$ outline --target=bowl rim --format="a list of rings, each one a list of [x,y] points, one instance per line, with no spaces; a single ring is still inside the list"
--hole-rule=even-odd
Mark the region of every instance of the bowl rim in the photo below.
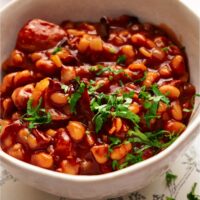
[[[31,171],[38,174],[46,176],[50,176],[51,178],[55,178],[73,182],[85,183],[89,183],[95,181],[95,182],[109,180],[107,179],[119,178],[122,176],[124,176],[132,173],[136,173],[147,168],[152,165],[154,165],[159,162],[166,159],[167,157],[171,155],[172,152],[176,150],[185,143],[188,138],[192,135],[196,134],[196,131],[198,131],[198,127],[200,127],[200,112],[199,112],[196,117],[190,124],[182,134],[167,148],[161,152],[148,159],[135,164],[123,169],[105,174],[95,175],[73,175],[61,173],[54,171],[42,168],[25,162],[17,159],[7,154],[0,149],[0,161],[2,161],[26,171]],[[2,8],[0,10],[0,17],[3,11],[4,12],[20,0],[12,0]],[[200,16],[193,10],[180,0],[179,3],[191,12],[198,20],[200,23]],[[196,109],[197,111],[200,107],[199,103]]]

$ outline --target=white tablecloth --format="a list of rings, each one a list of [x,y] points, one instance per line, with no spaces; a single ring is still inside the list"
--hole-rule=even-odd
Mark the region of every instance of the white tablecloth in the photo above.
[[[169,187],[166,186],[165,179],[165,174],[161,177],[160,177],[147,187],[137,192],[134,192],[123,197],[119,197],[114,200],[165,200],[167,196],[173,196],[177,200],[187,200],[187,195],[191,190],[192,185],[197,181],[198,185],[196,191],[197,194],[200,194],[200,136],[199,136],[183,155],[180,156],[176,162],[171,164],[169,171],[171,171],[178,176],[175,182]],[[57,197],[35,189],[22,183],[16,179],[4,169],[0,166],[0,194],[1,200],[63,200],[68,200],[61,197]],[[200,14],[200,1],[196,0],[196,3],[191,4],[191,0],[181,0],[187,3],[189,7],[190,7]],[[0,8],[10,1],[11,0],[0,0]]]

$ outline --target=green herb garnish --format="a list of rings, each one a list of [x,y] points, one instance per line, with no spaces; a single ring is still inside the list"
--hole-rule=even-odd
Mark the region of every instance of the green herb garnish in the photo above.
[[[161,101],[165,103],[165,104],[169,105],[170,101],[168,98],[159,91],[158,86],[159,85],[155,84],[153,85],[152,85],[149,92],[147,91],[145,86],[142,87],[140,92],[139,94],[139,98],[144,99],[144,108],[148,109],[147,110],[146,114],[144,116],[145,119],[148,127],[150,127],[150,123],[151,119],[158,118],[160,117],[158,115],[157,117],[157,112],[160,100]],[[152,93],[153,91],[153,95],[152,96],[150,92],[151,91]]]
[[[112,148],[117,145],[121,144],[121,141],[118,137],[110,136],[109,139],[111,143],[109,145],[109,152],[112,152]]]
[[[200,200],[200,195],[195,194],[196,186],[197,188],[197,183],[193,183],[195,184],[193,185],[190,193],[188,194],[187,195],[188,200]]]
[[[135,83],[138,83],[143,82],[146,78],[147,72],[144,72],[144,74],[142,78],[132,81]]]
[[[86,87],[85,83],[81,82],[79,81],[81,80],[77,80],[77,81],[79,84],[79,88],[73,93],[69,99],[70,111],[74,113],[75,111],[76,113],[76,105],[80,98],[81,98],[82,94],[84,91]]]
[[[183,112],[192,112],[194,110],[192,109],[183,108]]]
[[[166,197],[166,200],[176,200],[172,197]]]
[[[122,56],[119,56],[116,62],[116,64],[124,64],[126,61],[126,56],[124,55],[120,55]]]
[[[67,94],[67,92],[69,88],[69,86],[64,84],[61,84],[61,89],[63,89],[65,94],[66,92]]]
[[[117,94],[107,95],[103,93],[98,94],[98,95],[91,100],[91,102],[90,106],[92,111],[96,113],[93,119],[94,123],[95,121],[96,130],[97,134],[99,132],[104,123],[107,119],[109,117],[119,117],[127,119],[131,121],[135,124],[137,124],[140,120],[139,116],[131,112],[128,108],[131,102],[132,102],[133,92],[129,92],[131,93],[125,94],[122,96],[118,96]],[[112,112],[111,110],[112,108]]]
[[[62,50],[62,48],[61,47],[57,47],[53,50],[52,54],[54,55],[58,53],[58,52]]]
[[[134,130],[129,130],[128,132],[128,136],[131,138],[128,138],[128,141],[134,143],[139,143],[144,144],[146,145],[145,149],[147,149],[147,145],[149,147],[155,147],[161,149],[166,148],[172,144],[177,138],[179,136],[175,135],[171,136],[170,140],[166,143],[161,143],[159,140],[159,138],[163,136],[164,133],[168,133],[169,134],[167,131],[163,130],[161,130],[153,132],[148,132],[142,133],[136,126]]]
[[[109,66],[107,67],[101,68],[101,70],[95,74],[98,76],[104,73],[105,72],[110,72],[114,74],[115,75],[117,75],[125,71],[122,69],[117,70],[113,69]]]
[[[29,99],[27,103],[27,109],[26,114],[22,116],[22,119],[29,122],[29,128],[32,129],[36,127],[38,125],[47,124],[51,122],[51,116],[49,112],[48,114],[44,108],[41,108],[42,101],[42,97],[41,99],[40,97],[38,105],[36,107],[32,107],[32,105],[33,99]]]
[[[165,176],[166,183],[168,187],[177,179],[177,176],[174,174],[170,172],[167,172]]]

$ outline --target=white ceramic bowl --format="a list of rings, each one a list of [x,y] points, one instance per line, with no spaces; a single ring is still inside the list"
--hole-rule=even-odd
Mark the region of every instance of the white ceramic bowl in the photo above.
[[[182,43],[186,48],[189,61],[191,81],[196,87],[198,92],[200,91],[200,73],[199,55],[200,49],[199,45],[200,40],[199,35],[199,18],[180,1],[176,0],[167,0],[163,1],[159,0],[94,0],[58,0],[54,1],[50,0],[15,0],[1,11],[1,62],[6,58],[14,47],[16,39],[17,33],[26,21],[32,18],[40,18],[59,23],[66,19],[77,20],[87,20],[91,21],[98,20],[102,15],[113,16],[118,16],[122,14],[126,14],[138,16],[142,21],[151,22],[157,24],[164,23],[173,29]],[[39,189],[53,194],[76,199],[95,199],[117,196],[140,189],[148,184],[159,175],[164,172],[169,164],[173,164],[176,158],[193,139],[199,130],[200,118],[200,110],[198,107],[199,102],[197,99],[194,113],[186,130],[169,148],[157,155],[147,160],[119,171],[103,175],[89,176],[74,176],[55,172],[43,169],[20,161],[0,151],[0,156],[2,161],[2,165],[16,177],[20,180]]]

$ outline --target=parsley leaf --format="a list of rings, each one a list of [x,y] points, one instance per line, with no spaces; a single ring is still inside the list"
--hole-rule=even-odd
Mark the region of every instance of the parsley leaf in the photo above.
[[[118,168],[119,164],[117,160],[113,160],[112,163],[112,169],[114,170]]]
[[[192,185],[192,189],[190,193],[188,194],[187,195],[188,200],[200,200],[200,196],[196,194],[195,195],[195,190],[197,186],[197,183],[194,183],[193,187]]]
[[[116,117],[116,116],[127,119],[134,123],[135,124],[139,123],[140,119],[141,118],[137,115],[131,112],[128,108],[132,100],[133,92],[128,93],[130,94],[124,94],[123,96],[119,96],[116,94],[108,95],[101,93],[99,94],[91,100],[91,102],[90,106],[92,111],[96,113],[93,119],[94,123],[95,121],[96,132],[98,133],[103,125],[103,124],[107,119],[109,116],[112,117]],[[111,110],[112,108],[112,112]]]
[[[53,50],[52,54],[54,55],[63,49],[61,48],[63,47],[57,47]]]
[[[166,197],[166,200],[176,200],[172,197]]]
[[[124,64],[126,61],[126,56],[124,55],[120,55],[122,56],[119,56],[116,62],[116,64]]]
[[[79,87],[76,91],[76,92],[73,93],[69,99],[70,109],[70,111],[74,113],[75,111],[76,113],[76,105],[80,98],[81,98],[82,94],[84,91],[86,87],[85,83],[81,82],[80,81],[81,80],[77,80],[77,82],[79,82]]]
[[[98,76],[104,73],[105,72],[110,72],[114,74],[115,75],[117,75],[125,71],[122,69],[117,69],[119,70],[115,69],[112,69],[109,65],[108,67],[100,68],[102,69],[95,74]]]
[[[66,94],[69,88],[69,86],[64,84],[61,84],[61,89],[63,89]]]
[[[192,112],[193,109],[182,108],[184,109],[181,111],[186,112]]]
[[[169,105],[170,101],[170,100],[159,91],[158,86],[159,85],[155,84],[151,86],[150,91],[154,92],[153,93],[153,95],[148,91],[146,91],[146,87],[144,86],[142,87],[140,92],[139,94],[139,98],[144,99],[144,108],[148,109],[147,110],[146,114],[144,116],[144,120],[145,118],[148,127],[150,127],[150,123],[151,119],[158,118],[160,117],[158,115],[157,117],[157,112],[160,100],[161,101],[165,103],[165,104]]]
[[[200,97],[200,94],[198,93],[195,94],[196,97]]]
[[[128,153],[125,158],[125,161],[121,164],[119,164],[119,162],[117,167],[120,169],[122,169],[128,166],[139,162],[143,160],[141,152],[139,155],[135,155]]]
[[[117,145],[121,144],[121,141],[118,137],[110,136],[109,139],[111,143],[109,145],[109,151],[112,152],[112,148]]]
[[[38,105],[36,107],[32,107],[32,105],[33,99],[29,99],[27,103],[27,112],[26,114],[22,116],[22,119],[29,122],[29,127],[30,129],[34,128],[38,125],[47,124],[51,122],[51,117],[50,113],[47,113],[44,108],[41,108],[42,101],[42,97],[41,99],[40,97]]]
[[[165,174],[165,178],[168,188],[172,183],[173,182],[177,179],[177,176],[174,174],[170,172],[168,172]]]

